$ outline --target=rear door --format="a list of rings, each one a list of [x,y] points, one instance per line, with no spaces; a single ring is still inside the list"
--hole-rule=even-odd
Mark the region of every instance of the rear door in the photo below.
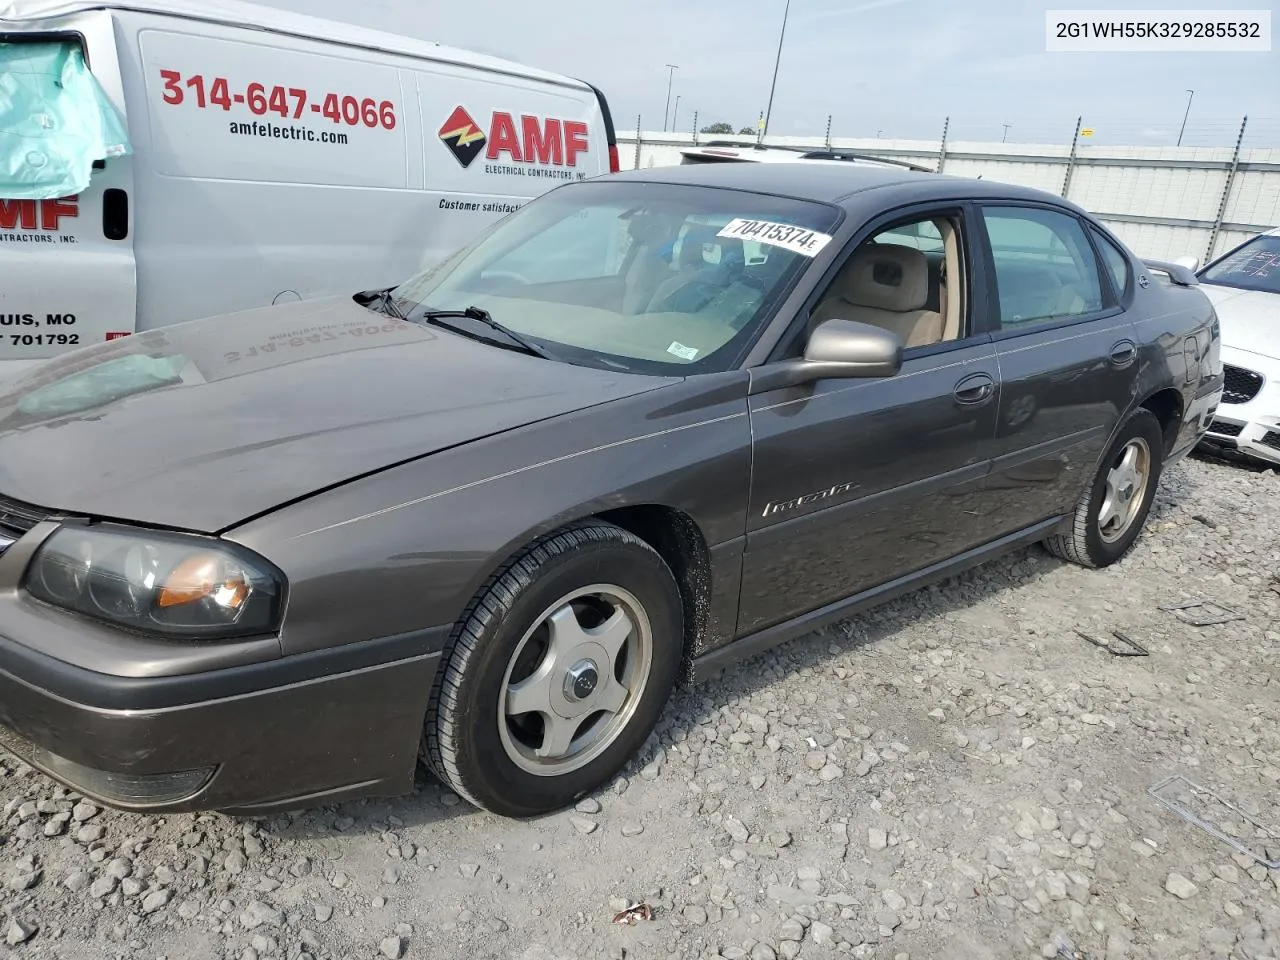
[[[0,378],[24,362],[38,361],[135,331],[136,277],[133,247],[133,157],[108,159],[95,168],[89,187],[77,196],[14,200],[0,198]],[[62,43],[80,46],[92,75],[128,123],[110,13],[96,12],[47,24],[22,24],[21,31],[0,21],[0,41],[7,43]]]
[[[1098,256],[1088,226],[1071,212],[1044,204],[980,204],[978,218],[984,229],[983,252],[991,285],[985,321],[997,347],[1003,384],[987,506],[992,533],[997,536],[1073,509],[1121,417],[1132,404],[1138,372],[1136,334],[1126,310],[1132,280],[1123,263],[1111,264]]]

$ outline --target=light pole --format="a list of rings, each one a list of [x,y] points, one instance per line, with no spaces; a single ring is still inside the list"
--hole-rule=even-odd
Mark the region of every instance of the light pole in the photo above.
[[[669,80],[666,106],[664,109],[664,124],[663,131],[666,132],[667,128],[668,117],[670,110],[671,94],[672,90],[674,71],[679,67],[676,65],[667,64],[669,71]]]
[[[1006,123],[1002,123],[1003,130],[1002,139],[1002,143],[1006,142],[1007,136],[1007,132],[1011,125],[1012,124]]]
[[[671,127],[673,132],[677,131],[678,127],[678,112],[681,95],[676,95],[672,118]]]
[[[1194,94],[1194,90],[1188,89],[1186,91],[1189,95],[1184,116],[1176,145],[1180,147],[1188,116],[1191,104]]]
[[[784,9],[784,15],[781,28],[769,98],[764,120],[764,124],[761,133],[761,141],[767,134],[771,111],[779,68],[781,55],[791,0],[787,0]]]

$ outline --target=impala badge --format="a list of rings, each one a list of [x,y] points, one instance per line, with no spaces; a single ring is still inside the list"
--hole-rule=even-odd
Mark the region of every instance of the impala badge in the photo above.
[[[842,495],[855,489],[860,485],[852,482],[848,482],[833,486],[827,489],[785,501],[770,501],[764,508],[762,516],[767,517]]]

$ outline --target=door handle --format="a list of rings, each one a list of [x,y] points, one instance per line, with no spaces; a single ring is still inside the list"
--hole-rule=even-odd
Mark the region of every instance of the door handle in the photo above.
[[[995,381],[991,376],[983,373],[978,373],[966,377],[959,381],[954,388],[953,395],[958,404],[973,405],[983,403],[992,397],[995,391]]]
[[[1128,366],[1137,358],[1137,348],[1135,342],[1128,340],[1123,340],[1114,345],[1109,356],[1110,362],[1114,365],[1122,368]]]
[[[106,239],[114,241],[120,241],[126,239],[129,233],[129,200],[127,192],[118,188],[109,188],[104,191],[102,202],[103,226],[103,232]]]

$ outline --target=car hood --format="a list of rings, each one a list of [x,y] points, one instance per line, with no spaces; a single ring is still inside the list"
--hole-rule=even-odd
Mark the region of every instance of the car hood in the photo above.
[[[51,509],[205,532],[220,531],[289,501],[377,470],[510,429],[658,387],[671,381],[553,362],[491,345],[443,330],[386,318],[344,297],[284,305],[166,327],[77,352],[41,365],[0,386],[0,495]]]
[[[1201,288],[1213,304],[1221,322],[1223,343],[1234,348],[1280,360],[1280,295],[1265,292],[1201,283]]]

